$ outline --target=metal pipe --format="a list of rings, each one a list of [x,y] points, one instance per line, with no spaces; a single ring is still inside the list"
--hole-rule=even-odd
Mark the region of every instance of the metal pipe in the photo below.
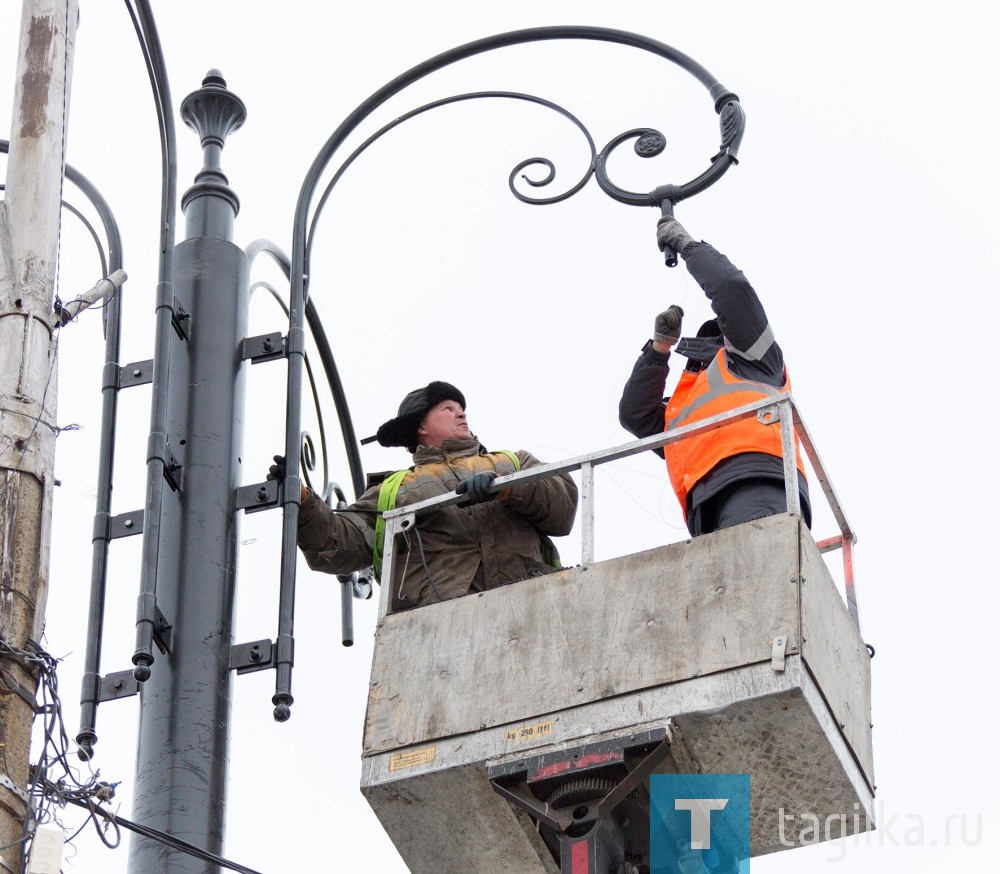
[[[296,542],[300,484],[297,464],[288,463],[282,495],[282,550],[279,577],[278,629],[275,647],[276,683],[272,701],[275,721],[284,722],[290,717],[290,707],[294,700],[291,694],[291,675],[294,662],[294,619]],[[359,497],[364,489],[364,476],[358,444],[342,384],[324,328],[313,303],[309,300],[304,307],[305,315],[317,347],[334,399],[339,418],[355,494]],[[301,369],[305,362],[302,299],[296,303],[294,296],[289,306],[289,327],[286,344],[289,376],[286,393],[286,435],[284,453],[286,459],[298,459],[301,440],[301,402],[302,382]],[[290,279],[291,264],[287,257],[275,244],[265,240],[256,240],[247,249],[247,257],[251,263],[261,252],[270,255]],[[351,638],[353,643],[352,603],[348,600],[342,613],[344,622],[351,626]]]
[[[81,759],[91,759],[96,741],[96,711],[99,700],[100,669],[107,574],[108,549],[110,541],[111,496],[114,467],[122,309],[125,288],[121,288],[106,305],[105,341],[100,442],[99,447],[87,634],[81,694],[80,729],[76,738]],[[67,177],[83,191],[95,206],[102,221],[108,242],[110,273],[122,268],[122,251],[119,230],[109,207],[94,187],[79,174],[67,167]]]
[[[843,552],[845,587],[846,598],[849,612],[856,628],[860,631],[860,620],[855,583],[853,560],[853,541],[845,539],[843,546]]]
[[[354,584],[358,576],[357,572],[345,575],[338,575],[341,589],[341,611],[342,645],[347,646],[352,646],[354,642],[353,611],[353,600]]]
[[[82,679],[80,729],[76,737],[80,759],[91,759],[96,741],[96,712],[99,701],[100,673],[107,574],[108,547],[110,542],[111,496],[114,467],[122,309],[124,290],[123,286],[113,295],[104,308],[105,363],[103,371],[101,425],[98,459],[87,632]],[[82,192],[94,207],[100,219],[108,247],[107,259],[101,251],[102,266],[109,275],[123,268],[123,254],[120,230],[108,203],[93,184],[68,163],[65,167],[65,177]],[[9,142],[0,138],[0,154],[9,152]]]
[[[159,261],[156,309],[150,428],[146,461],[147,469],[140,591],[137,601],[136,644],[132,658],[135,679],[141,683],[148,679],[154,658],[152,650],[155,624],[157,576],[166,467],[167,419],[167,397],[174,313],[173,267],[174,245],[174,219],[176,211],[176,148],[173,109],[162,51],[148,0],[137,0],[138,30],[155,99],[161,139],[161,209]]]
[[[365,476],[358,443],[346,397],[329,341],[314,302],[311,298],[306,302],[305,311],[306,319],[331,390],[340,425],[355,497],[360,497],[365,487]],[[245,249],[251,268],[258,254],[268,254],[283,271],[286,278],[290,278],[291,265],[287,255],[274,242],[258,238]]]
[[[823,463],[814,441],[797,405],[793,401],[792,405],[795,428],[804,452],[809,459],[817,480],[820,484],[843,537],[852,542],[856,539],[841,502]]]

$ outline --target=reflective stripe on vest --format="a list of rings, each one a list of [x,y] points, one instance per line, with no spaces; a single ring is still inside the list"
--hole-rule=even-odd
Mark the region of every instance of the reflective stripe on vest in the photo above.
[[[763,453],[782,458],[780,428],[779,424],[763,425],[754,416],[663,447],[671,483],[686,516],[688,494],[695,484],[725,459],[744,452]],[[736,377],[725,362],[725,351],[721,349],[707,369],[697,374],[685,371],[665,410],[665,430],[676,429],[762,399],[779,399],[790,392],[791,384],[787,374],[784,385],[780,388]],[[796,466],[805,475],[796,434]]]

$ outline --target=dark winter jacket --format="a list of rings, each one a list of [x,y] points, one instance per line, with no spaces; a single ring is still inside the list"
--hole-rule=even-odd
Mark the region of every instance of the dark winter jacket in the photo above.
[[[389,610],[393,611],[424,605],[551,572],[553,568],[543,559],[541,535],[562,536],[572,529],[577,503],[577,486],[567,474],[516,484],[496,500],[467,507],[452,505],[420,515],[414,528],[398,540]],[[297,541],[311,569],[332,573],[348,573],[372,564],[379,486],[373,486],[346,510],[334,511],[313,494],[301,505]],[[512,460],[504,453],[485,453],[477,439],[445,441],[442,448],[419,446],[413,456],[414,466],[399,487],[394,506],[403,507],[453,491],[461,480],[475,473],[494,470],[499,477],[516,472]],[[543,463],[524,450],[516,452],[522,471]]]

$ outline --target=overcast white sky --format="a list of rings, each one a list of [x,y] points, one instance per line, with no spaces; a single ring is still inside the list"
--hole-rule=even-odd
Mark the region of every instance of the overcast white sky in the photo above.
[[[728,253],[757,287],[791,368],[796,395],[858,536],[856,571],[864,635],[879,651],[872,665],[876,781],[883,829],[867,841],[800,849],[753,861],[757,874],[781,874],[827,863],[851,874],[995,869],[1000,839],[992,649],[1000,600],[993,546],[997,479],[986,384],[997,306],[997,115],[993,107],[1000,15],[994,2],[641,2],[368,2],[361,4],[176,1],[159,4],[158,21],[175,106],[216,66],[249,109],[246,125],[228,139],[222,163],[242,201],[235,242],[265,237],[290,250],[294,203],[311,160],[341,119],[378,87],[427,57],[489,34],[552,23],[600,25],[652,36],[694,57],[740,97],[749,119],[738,168],[676,212],[692,233]],[[593,184],[560,206],[529,207],[510,196],[506,176],[524,158],[542,154],[558,163],[556,187],[572,185],[586,170],[587,153],[576,129],[536,107],[479,101],[429,112],[384,138],[345,175],[321,225],[312,267],[312,290],[330,335],[359,436],[373,433],[409,389],[443,378],[465,391],[472,427],[490,447],[526,448],[551,461],[627,441],[616,420],[619,392],[657,311],[679,302],[695,327],[710,310],[684,269],[667,272],[654,242],[656,212],[616,204]],[[272,671],[237,678],[226,856],[265,873],[288,870],[290,864],[396,873],[406,870],[357,788],[376,601],[356,603],[356,646],[340,647],[338,588],[302,565],[298,590],[293,717],[281,726],[271,720]],[[464,91],[498,89],[532,92],[565,105],[589,127],[599,147],[626,129],[649,125],[667,133],[668,151],[653,162],[620,155],[611,172],[626,188],[643,191],[700,174],[719,142],[708,93],[677,67],[633,49],[588,43],[513,48],[459,65],[402,95],[377,117],[383,122],[428,100]],[[151,357],[160,169],[156,121],[146,73],[124,3],[82,0],[70,108],[68,160],[103,192],[122,228],[128,282],[122,363]],[[47,649],[65,659],[59,677],[70,734],[75,734],[89,575],[103,348],[99,317],[92,312],[62,334],[59,423],[82,426],[59,437]],[[681,539],[684,528],[660,462],[649,453],[598,474],[598,559]],[[275,636],[279,515],[265,512],[243,520],[237,639]],[[130,667],[138,577],[138,538],[114,543],[103,671]],[[249,481],[261,478],[283,439],[280,367],[250,375],[245,460]],[[100,707],[97,767],[119,786],[122,815],[130,816],[138,700],[133,698]],[[124,393],[113,513],[142,506],[149,394]],[[65,217],[59,295],[71,299],[99,279],[99,261],[78,222]],[[0,120],[11,105],[20,3],[0,3]],[[125,872],[128,852],[106,850],[85,831],[68,851],[63,871]],[[189,187],[202,161],[196,137],[178,121],[179,192]],[[282,329],[279,312],[262,298],[255,300],[250,333]],[[403,467],[406,455],[374,446],[363,450],[367,470]],[[253,276],[282,286],[278,272],[260,264]],[[350,482],[342,455],[334,451],[334,479]],[[571,562],[580,556],[575,535],[561,547]],[[836,533],[821,512],[815,535]]]

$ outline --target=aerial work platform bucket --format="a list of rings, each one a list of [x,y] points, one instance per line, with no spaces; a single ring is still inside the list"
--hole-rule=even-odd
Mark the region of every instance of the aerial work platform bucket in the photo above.
[[[791,394],[750,404],[653,437],[495,479],[494,489],[567,471],[581,472],[581,565],[478,594],[388,615],[388,586],[382,588],[362,752],[362,791],[413,874],[648,871],[651,773],[750,775],[750,842],[716,861],[715,874],[736,872],[739,859],[871,830],[874,791],[869,650],[861,637],[851,553],[855,537]],[[594,467],[753,417],[781,430],[788,512],[644,552],[594,561]],[[841,532],[817,543],[799,515],[793,433],[797,436]],[[453,493],[385,513],[387,545],[416,523],[418,513],[463,499]],[[839,547],[845,563],[842,596],[821,554]],[[663,820],[678,857],[690,850]],[[387,548],[382,577],[392,579],[393,552]],[[590,861],[578,867],[572,857],[578,848]],[[645,817],[645,835],[634,828]]]
[[[363,745],[362,790],[411,872],[553,872],[560,869],[545,855],[531,820],[496,793],[488,772],[549,751],[665,729],[672,759],[660,771],[748,774],[751,778],[751,855],[770,853],[794,845],[798,828],[779,830],[782,821],[833,823],[832,838],[872,827],[873,784],[869,655],[811,535],[797,515],[787,513],[679,543],[575,568],[479,594],[384,617],[378,627]]]

